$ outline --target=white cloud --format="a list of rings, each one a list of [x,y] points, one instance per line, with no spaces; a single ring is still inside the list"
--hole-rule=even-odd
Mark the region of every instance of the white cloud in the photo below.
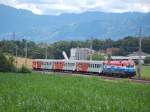
[[[150,12],[150,0],[0,0],[0,3],[3,4],[15,7],[16,8],[26,9],[30,10],[35,13],[38,14],[53,14],[70,13],[81,13],[81,12],[94,10],[98,11],[113,12],[127,12],[131,11],[146,12]]]

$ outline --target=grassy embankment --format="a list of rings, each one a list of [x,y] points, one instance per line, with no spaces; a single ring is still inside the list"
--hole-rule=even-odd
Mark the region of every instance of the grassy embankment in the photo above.
[[[81,77],[72,76],[72,77],[57,75],[44,75],[35,73],[29,74],[22,74],[4,73],[0,73],[0,111],[3,112],[41,112],[39,111],[46,112],[52,111],[59,112],[107,112],[105,111],[112,112],[124,111],[137,112],[150,112],[150,84],[144,84],[132,83],[125,80],[119,81],[104,81],[99,78],[91,77],[84,78],[86,77]]]

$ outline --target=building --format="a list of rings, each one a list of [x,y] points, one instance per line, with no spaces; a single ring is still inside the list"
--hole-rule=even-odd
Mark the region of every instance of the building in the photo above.
[[[71,48],[70,54],[71,52],[70,59],[73,60],[87,60],[89,56],[93,54],[94,52],[95,51],[88,48]]]
[[[139,59],[139,52],[137,51],[138,52],[133,52],[132,54],[126,55],[129,57],[133,59]],[[141,53],[141,57],[143,60],[147,57],[150,56],[149,54],[142,52]]]
[[[118,48],[107,48],[105,52],[106,52],[107,55],[113,55],[111,54],[116,53],[120,51],[120,49]]]
[[[114,60],[128,60],[132,59],[133,60],[137,63],[138,63],[139,57],[139,53],[137,52],[133,52],[133,53],[126,56],[111,56],[111,59]],[[149,56],[150,56],[149,54],[142,52],[141,55],[141,60],[142,58],[141,62],[144,63],[144,59]]]
[[[133,60],[135,60],[136,64],[138,62],[139,58],[139,52],[138,51],[136,52],[131,53],[133,54],[126,55],[129,57]],[[150,56],[149,54],[142,52],[141,53],[141,62],[144,63],[144,59],[149,56]]]

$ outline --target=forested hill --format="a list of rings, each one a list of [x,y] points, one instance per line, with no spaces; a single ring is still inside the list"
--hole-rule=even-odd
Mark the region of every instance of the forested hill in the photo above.
[[[118,48],[120,49],[119,52],[116,52],[112,55],[124,55],[124,56],[130,53],[132,53],[136,51],[138,51],[138,38],[132,37],[125,37],[127,38],[120,39],[116,41],[110,39],[102,40],[97,39],[93,39],[93,49],[97,51],[104,50],[105,50],[108,48]],[[80,47],[89,48],[91,41],[87,40],[85,41],[59,41],[52,44],[48,44],[48,58],[51,59],[61,59],[63,58],[62,53],[62,51],[66,51],[66,52],[69,57],[70,53],[70,49],[73,48]],[[16,47],[17,45],[18,56],[24,57],[25,55],[25,50],[26,40],[17,41],[13,41],[3,40],[4,41],[0,41],[0,53],[7,53],[15,55]],[[34,42],[30,41],[27,41],[28,49],[28,57],[31,58],[45,58],[45,44],[42,43],[38,44]],[[142,39],[142,51],[147,53],[150,54],[150,37],[146,37]]]
[[[0,39],[12,39],[12,32],[16,32],[16,39],[20,39],[24,38],[28,40],[31,40],[40,42],[45,41],[52,42],[60,40],[85,40],[90,37],[92,36],[96,38],[101,39],[109,38],[116,39],[131,35],[135,36],[136,35],[137,35],[139,30],[139,26],[142,26],[143,30],[143,35],[148,36],[150,35],[150,13],[135,13],[137,12],[129,13],[115,13],[93,12],[87,12],[79,14],[63,14],[58,16],[48,15],[36,15],[29,11],[25,10],[17,9],[3,5],[0,5]]]

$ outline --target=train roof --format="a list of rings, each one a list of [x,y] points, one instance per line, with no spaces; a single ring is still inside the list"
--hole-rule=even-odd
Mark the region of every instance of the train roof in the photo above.
[[[43,62],[49,61],[53,61],[62,62],[60,61],[69,62],[81,62],[94,63],[103,63],[105,61],[101,61],[89,60],[72,60],[58,59],[34,59],[34,61],[45,61]]]

